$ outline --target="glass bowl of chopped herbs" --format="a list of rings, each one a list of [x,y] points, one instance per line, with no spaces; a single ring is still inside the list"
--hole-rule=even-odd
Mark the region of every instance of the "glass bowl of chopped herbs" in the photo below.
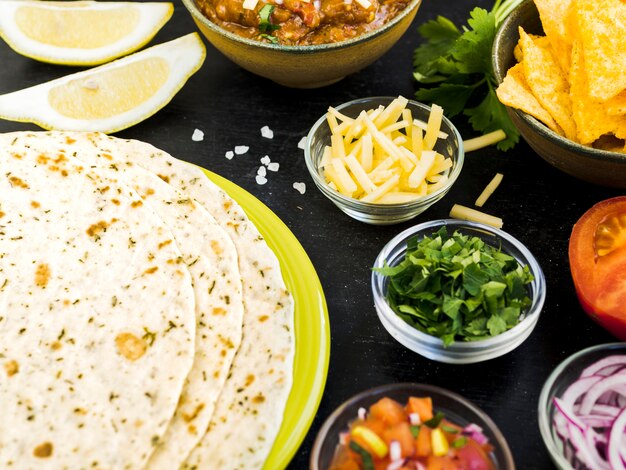
[[[456,128],[443,114],[445,110],[436,106],[432,107],[400,96],[381,96],[362,98],[327,108],[328,112],[319,118],[309,131],[305,146],[305,161],[312,179],[319,190],[343,212],[356,220],[375,225],[389,225],[407,221],[422,213],[446,195],[459,176],[464,162],[464,150],[461,136]]]
[[[503,355],[517,347],[529,336],[537,324],[546,294],[545,278],[540,266],[532,254],[520,241],[503,231],[481,223],[451,219],[441,219],[420,224],[406,230],[395,237],[382,249],[374,264],[372,272],[372,287],[376,310],[383,325],[394,338],[408,348],[432,360],[458,364],[480,362]]]
[[[466,465],[462,468],[491,468],[495,470],[514,470],[515,466],[510,449],[505,438],[493,420],[482,410],[466,398],[452,391],[432,385],[419,383],[393,383],[379,386],[363,391],[347,399],[327,418],[317,435],[310,456],[310,470],[324,470],[346,468],[374,469],[379,468],[426,468],[423,463],[428,460],[427,455],[437,447],[438,428],[445,434],[450,442],[437,452],[439,461],[451,458]],[[346,447],[360,456],[357,466],[342,459]],[[483,463],[475,451],[478,442],[485,451],[479,453],[489,458],[491,466],[477,465]],[[359,435],[358,427],[367,427],[377,435]],[[374,441],[379,440],[392,440],[389,446],[383,445],[382,454],[378,453],[381,449]],[[394,449],[393,441],[400,442],[400,438],[404,443],[400,452]],[[423,451],[423,440],[426,436],[426,452]],[[404,437],[408,431],[412,435]],[[382,427],[381,420],[386,424]]]

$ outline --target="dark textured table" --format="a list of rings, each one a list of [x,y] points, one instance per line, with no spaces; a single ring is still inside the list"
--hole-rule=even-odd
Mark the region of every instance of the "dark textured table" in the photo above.
[[[460,24],[475,4],[490,8],[491,1],[424,1],[413,24],[395,47],[370,67],[332,86],[315,90],[297,90],[284,88],[250,74],[227,60],[209,44],[205,63],[166,107],[148,120],[115,135],[146,141],[180,158],[201,165],[234,181],[268,205],[290,228],[307,251],[319,275],[326,296],[331,326],[331,356],[325,391],[316,418],[288,469],[306,469],[313,440],[325,418],[342,402],[361,390],[386,383],[412,381],[434,384],[462,394],[489,414],[507,438],[519,469],[551,469],[551,463],[540,436],[537,421],[537,402],[542,384],[555,366],[569,355],[585,347],[615,340],[588,318],[580,308],[571,281],[566,248],[573,223],[594,203],[625,191],[594,186],[569,177],[546,164],[523,141],[512,151],[504,153],[491,148],[468,154],[459,180],[445,198],[413,221],[399,225],[383,227],[367,226],[344,215],[314,187],[297,143],[328,106],[371,95],[401,95],[412,97],[416,87],[412,79],[412,51],[421,42],[416,30],[419,24],[442,13]],[[404,348],[385,331],[376,316],[370,289],[370,266],[386,241],[413,224],[447,216],[454,202],[470,206],[497,171],[503,173],[504,181],[483,209],[504,219],[504,229],[527,245],[542,265],[547,281],[547,300],[535,331],[519,348],[499,358],[472,365],[448,365],[430,361]],[[0,42],[0,93],[9,92],[68,74],[76,69],[35,62],[19,55]],[[182,4],[175,0],[175,13],[151,44],[161,43],[197,29]],[[263,155],[281,164],[277,173],[268,172],[267,183],[261,187],[254,180]],[[34,125],[0,121],[0,132],[39,128]],[[229,160],[223,155],[237,145],[248,145],[249,152]],[[453,119],[464,138],[475,136],[464,118]],[[274,132],[274,140],[261,138],[260,129],[267,124]],[[190,139],[195,128],[205,131],[204,141],[195,142]],[[295,181],[307,183],[304,196],[291,187]]]

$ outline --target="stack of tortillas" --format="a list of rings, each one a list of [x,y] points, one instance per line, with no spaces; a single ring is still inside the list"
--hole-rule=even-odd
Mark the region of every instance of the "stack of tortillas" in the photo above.
[[[277,259],[242,208],[199,169],[145,143],[118,139],[100,133],[23,132],[0,135],[0,404],[0,468],[99,469],[261,469],[279,429],[291,385],[294,348],[293,301],[284,284]]]

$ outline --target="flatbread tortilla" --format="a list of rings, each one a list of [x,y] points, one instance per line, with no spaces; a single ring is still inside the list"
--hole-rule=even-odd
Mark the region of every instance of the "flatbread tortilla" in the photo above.
[[[208,425],[235,354],[241,342],[243,314],[242,285],[238,267],[237,251],[232,240],[207,211],[188,196],[165,182],[153,173],[127,160],[123,151],[124,145],[118,138],[94,139],[83,133],[48,132],[38,134],[38,138],[46,140],[48,147],[66,149],[87,165],[97,167],[110,178],[125,182],[138,192],[146,204],[150,205],[172,231],[174,239],[191,274],[196,302],[196,352],[193,366],[186,380],[174,418],[150,459],[148,468],[165,470],[179,467],[201,438]],[[73,144],[65,144],[68,135]]]
[[[209,180],[201,169],[177,159],[147,143],[130,140],[125,142],[122,153],[128,160],[149,170],[202,205],[230,235],[237,249],[243,288],[244,314],[242,343],[235,356],[229,376],[219,397],[213,417],[203,438],[187,459],[184,468],[222,468],[237,469],[262,468],[280,428],[293,377],[293,358],[295,347],[293,320],[294,306],[292,297],[285,287],[277,258],[241,207],[220,188]],[[99,141],[111,138],[102,134],[91,134]]]
[[[0,467],[25,469],[104,468],[134,469],[143,467],[164,434],[174,413],[195,354],[195,305],[191,278],[171,232],[155,212],[130,187],[112,179],[63,152],[49,153],[45,138],[40,144],[27,133],[0,136],[0,214],[0,304],[0,365]]]

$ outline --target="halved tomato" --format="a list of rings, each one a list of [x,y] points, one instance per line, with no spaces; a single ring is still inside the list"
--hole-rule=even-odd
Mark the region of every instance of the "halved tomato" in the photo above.
[[[626,196],[620,196],[599,202],[586,212],[573,227],[569,243],[569,258],[572,277],[581,306],[595,321],[621,340],[626,340]]]

